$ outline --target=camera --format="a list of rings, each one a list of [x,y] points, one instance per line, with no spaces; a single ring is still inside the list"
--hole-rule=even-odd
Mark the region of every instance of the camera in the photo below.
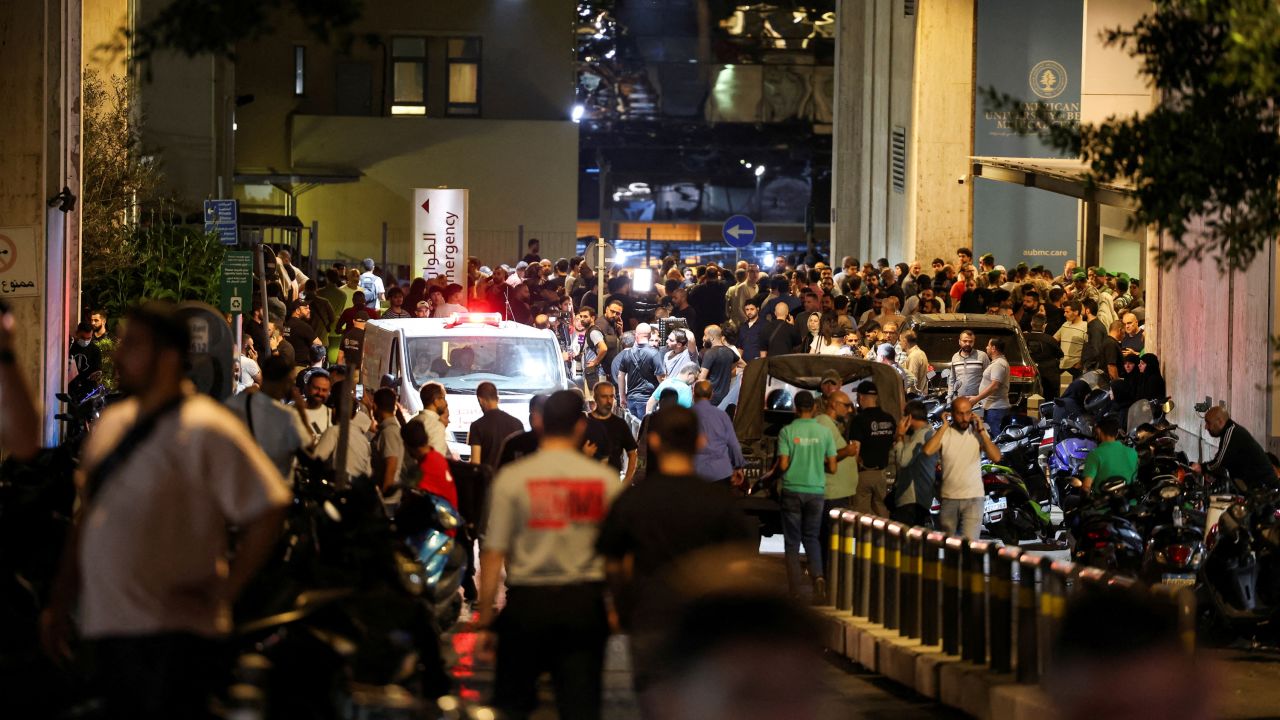
[[[1211,396],[1206,396],[1203,402],[1199,402],[1194,405],[1194,410],[1198,413],[1206,413],[1213,405]]]

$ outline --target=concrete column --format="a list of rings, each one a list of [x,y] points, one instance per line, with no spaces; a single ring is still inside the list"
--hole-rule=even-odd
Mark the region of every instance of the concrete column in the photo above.
[[[972,247],[972,184],[968,177],[973,138],[975,0],[932,0],[920,3],[917,20],[912,125],[910,138],[905,253],[926,263],[934,257],[953,258],[958,247]]]
[[[54,442],[52,414],[57,410],[53,394],[65,386],[67,342],[72,325],[78,320],[78,300],[80,161],[80,0],[30,0],[0,3],[0,95],[6,99],[6,123],[0,139],[0,211],[0,226],[30,228],[34,232],[38,267],[35,296],[5,297],[16,317],[15,348],[19,365],[46,408],[45,442]],[[47,202],[65,186],[77,197],[76,209],[66,214],[48,208]]]
[[[837,32],[835,68],[831,255],[834,262],[848,253],[866,262],[887,256],[892,262],[906,259],[903,237],[905,226],[905,195],[893,187],[892,133],[895,126],[910,132],[912,71],[915,39],[915,17],[906,13],[904,0],[840,0],[836,15]]]

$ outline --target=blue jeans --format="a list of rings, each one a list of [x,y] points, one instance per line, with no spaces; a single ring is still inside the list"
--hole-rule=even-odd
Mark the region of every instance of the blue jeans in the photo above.
[[[627,409],[632,415],[638,419],[642,419],[645,417],[647,401],[639,401],[627,400]]]
[[[1010,409],[1006,408],[1000,409],[989,409],[985,411],[983,419],[990,435],[993,438],[1000,432],[1009,413]]]
[[[804,585],[799,555],[799,546],[803,543],[809,566],[810,577],[815,579],[824,576],[820,530],[824,507],[824,497],[822,493],[796,493],[783,490],[781,497],[781,511],[787,572],[790,592],[794,594],[801,593]]]

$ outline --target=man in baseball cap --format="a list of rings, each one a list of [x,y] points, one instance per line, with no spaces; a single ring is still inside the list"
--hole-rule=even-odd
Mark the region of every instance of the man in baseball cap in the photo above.
[[[858,444],[857,452],[863,467],[859,472],[858,486],[853,502],[853,510],[888,517],[889,513],[885,500],[887,489],[884,472],[896,430],[896,423],[891,415],[878,407],[878,391],[873,381],[865,380],[857,386],[858,412],[850,423],[850,440]]]

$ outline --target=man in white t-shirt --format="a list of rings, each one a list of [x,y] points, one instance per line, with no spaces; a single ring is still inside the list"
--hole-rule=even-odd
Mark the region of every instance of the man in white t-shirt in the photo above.
[[[91,683],[103,693],[103,716],[114,718],[206,718],[209,696],[223,673],[221,644],[231,629],[231,605],[275,547],[290,493],[276,468],[232,414],[212,398],[197,394],[184,376],[191,334],[171,303],[151,302],[129,311],[114,359],[119,385],[129,397],[106,408],[85,443],[77,476],[83,504],[77,524],[69,536],[48,606],[41,617],[41,638],[46,652],[57,659],[67,657],[71,612],[76,606],[81,639],[92,646],[95,662]],[[229,525],[238,527],[235,554],[229,554]]]
[[[1087,324],[1082,317],[1082,306],[1080,300],[1069,300],[1062,305],[1065,320],[1053,337],[1058,342],[1063,354],[1060,364],[1060,368],[1074,377],[1079,377],[1081,371],[1083,350],[1088,338]]]
[[[362,290],[368,306],[379,311],[385,306],[381,305],[385,300],[385,288],[383,279],[374,273],[375,264],[372,258],[367,258],[362,261],[365,272],[358,277],[358,286]]]
[[[943,531],[951,535],[960,534],[972,539],[978,539],[981,526],[985,494],[982,477],[980,451],[985,452],[990,462],[1000,462],[1001,453],[991,440],[981,420],[972,412],[972,404],[967,397],[958,397],[952,403],[950,412],[943,412],[943,427],[926,442],[921,451],[931,457],[941,451],[942,479],[939,495],[941,504],[940,521]]]
[[[969,398],[973,406],[982,405],[984,424],[993,433],[999,433],[1011,408],[1009,397],[1011,368],[1005,355],[1006,341],[1002,338],[994,337],[989,340],[986,351],[991,360],[983,372],[978,393]]]

